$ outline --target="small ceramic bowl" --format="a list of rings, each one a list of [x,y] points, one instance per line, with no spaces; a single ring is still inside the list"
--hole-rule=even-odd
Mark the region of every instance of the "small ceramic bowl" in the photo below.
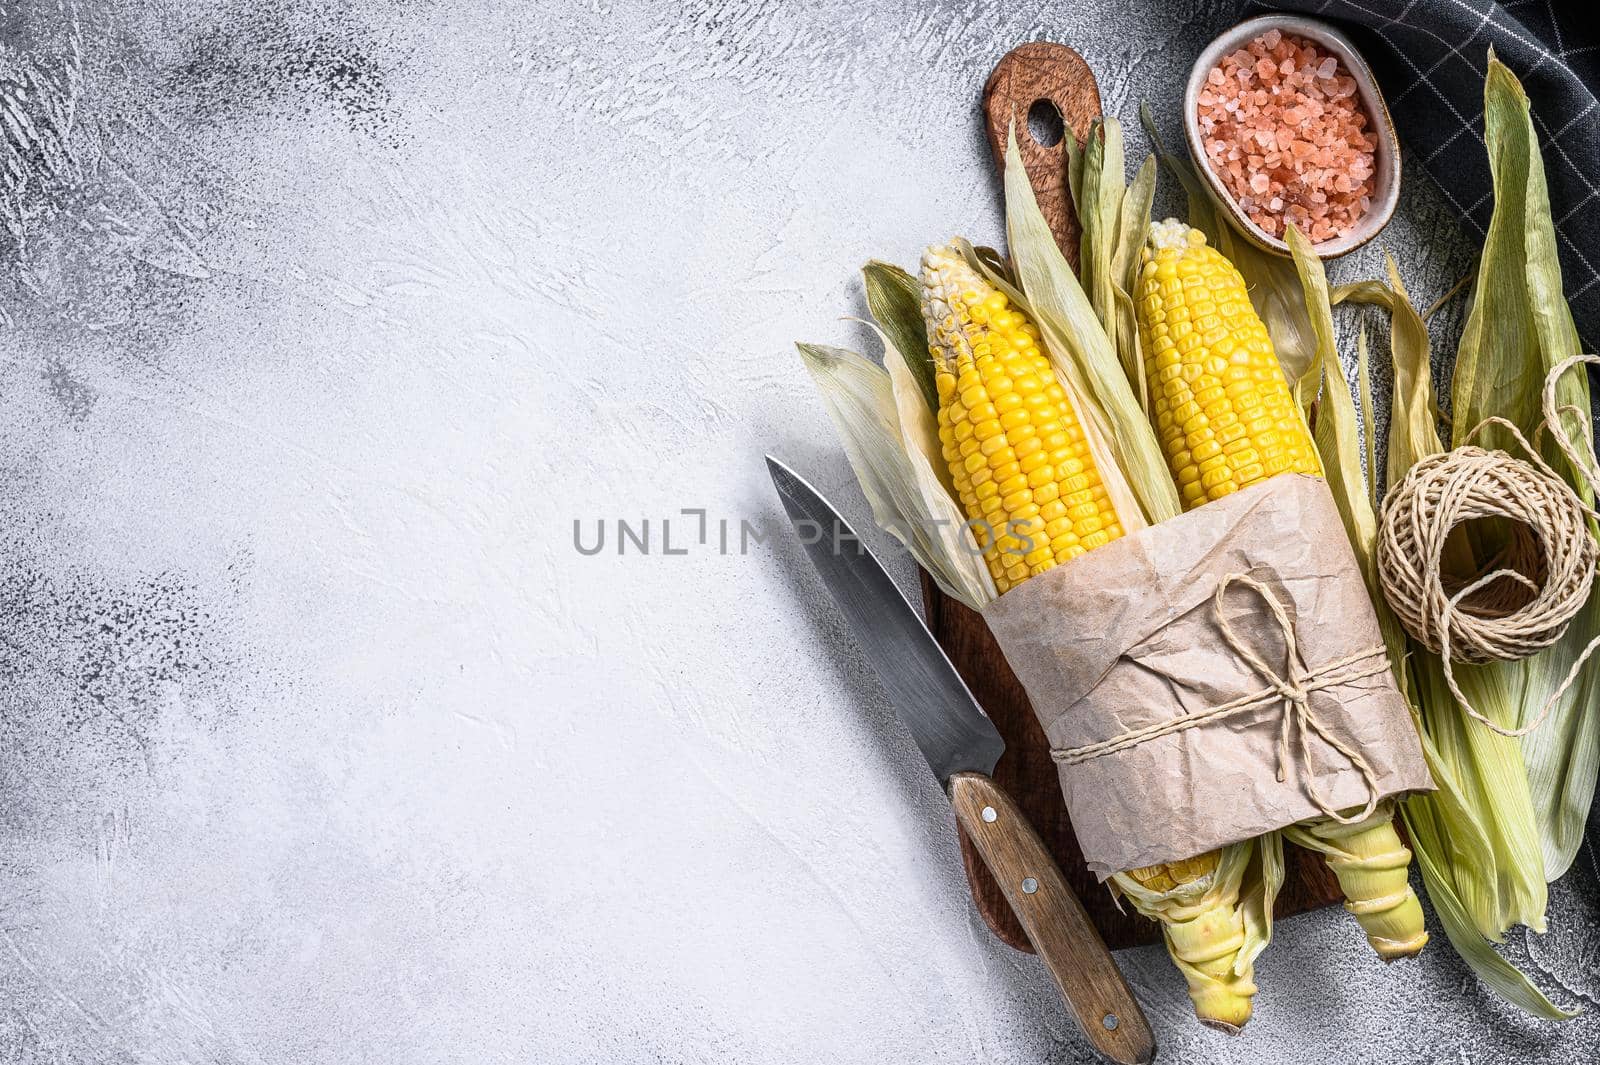
[[[1390,114],[1369,67],[1347,36],[1321,21],[1291,15],[1268,15],[1244,21],[1216,38],[1200,53],[1189,78],[1184,98],[1186,139],[1192,159],[1214,201],[1226,211],[1242,234],[1255,246],[1287,256],[1287,244],[1256,226],[1236,203],[1212,168],[1204,149],[1198,117],[1198,97],[1209,73],[1227,55],[1272,29],[1309,40],[1337,58],[1357,83],[1357,96],[1378,139],[1374,157],[1374,187],[1369,207],[1351,231],[1313,246],[1321,259],[1338,258],[1366,244],[1389,223],[1398,201],[1401,171],[1400,149]]]

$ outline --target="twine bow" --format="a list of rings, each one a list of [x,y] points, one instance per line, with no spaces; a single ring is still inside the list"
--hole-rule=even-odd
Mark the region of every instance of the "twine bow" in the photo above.
[[[1306,768],[1305,792],[1321,813],[1340,824],[1351,825],[1372,816],[1380,800],[1378,774],[1366,757],[1331,733],[1310,705],[1310,694],[1380,674],[1389,668],[1385,648],[1380,644],[1322,665],[1316,672],[1308,669],[1300,653],[1294,625],[1273,589],[1242,572],[1221,579],[1213,595],[1212,605],[1217,627],[1227,645],[1266,682],[1264,689],[1193,714],[1183,715],[1132,730],[1108,740],[1079,747],[1052,750],[1052,759],[1063,764],[1079,764],[1276,701],[1283,707],[1277,745],[1277,781],[1286,782],[1293,759],[1293,739],[1298,736],[1301,759]],[[1281,630],[1286,649],[1285,670],[1277,671],[1232,629],[1222,604],[1227,591],[1236,583],[1251,588],[1261,598]],[[1359,773],[1367,789],[1367,802],[1359,813],[1346,817],[1333,808],[1311,770],[1311,733],[1343,756]]]
[[[1251,666],[1281,698],[1284,709],[1279,732],[1277,781],[1285,782],[1290,761],[1291,730],[1297,732],[1301,753],[1308,771],[1311,765],[1310,731],[1347,759],[1361,775],[1369,796],[1361,814],[1348,818],[1333,810],[1316,782],[1316,773],[1307,771],[1305,786],[1310,799],[1324,815],[1344,825],[1355,824],[1371,816],[1379,802],[1377,774],[1364,755],[1329,732],[1309,705],[1309,693],[1387,670],[1387,659],[1381,646],[1332,664],[1319,677],[1310,674],[1299,651],[1295,628],[1279,598],[1268,586],[1247,575],[1237,573],[1219,582],[1212,600],[1220,634],[1236,654]],[[1235,583],[1246,585],[1256,592],[1280,626],[1286,649],[1286,677],[1277,672],[1231,629],[1222,604],[1227,590]],[[1376,659],[1376,666],[1354,673],[1339,672],[1339,666],[1351,666],[1365,658]]]

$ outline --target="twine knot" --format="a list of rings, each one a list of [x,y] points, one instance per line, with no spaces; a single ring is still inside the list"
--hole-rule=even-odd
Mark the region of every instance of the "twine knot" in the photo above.
[[[1301,655],[1294,626],[1281,600],[1267,585],[1245,574],[1234,574],[1220,581],[1213,595],[1213,608],[1220,634],[1231,649],[1266,681],[1281,699],[1283,710],[1279,728],[1277,782],[1286,782],[1291,758],[1291,739],[1297,735],[1302,756],[1309,770],[1311,757],[1310,736],[1312,732],[1340,754],[1359,772],[1367,788],[1367,803],[1359,814],[1347,817],[1332,808],[1317,783],[1316,773],[1308,771],[1305,782],[1307,794],[1324,815],[1341,824],[1354,824],[1372,815],[1379,801],[1377,773],[1361,752],[1351,747],[1329,732],[1310,706],[1309,693],[1366,676],[1388,668],[1382,647],[1334,663],[1318,677],[1311,676]],[[1254,589],[1278,624],[1285,646],[1285,675],[1278,672],[1233,631],[1224,610],[1224,596],[1235,583]],[[1376,657],[1376,665],[1358,674],[1341,673],[1340,668],[1361,659]]]
[[[1241,572],[1221,579],[1212,595],[1212,610],[1223,641],[1265,682],[1262,689],[1193,714],[1179,716],[1138,728],[1104,741],[1078,747],[1051,749],[1052,758],[1060,764],[1079,764],[1276,701],[1282,706],[1277,743],[1277,781],[1285,782],[1294,759],[1294,740],[1298,737],[1301,760],[1307,768],[1305,790],[1314,805],[1328,818],[1349,826],[1370,817],[1380,801],[1378,775],[1366,757],[1331,733],[1310,705],[1310,694],[1380,674],[1389,668],[1385,647],[1376,645],[1325,664],[1312,671],[1301,656],[1294,624],[1280,598],[1268,585]],[[1285,665],[1280,672],[1235,632],[1224,610],[1224,596],[1235,583],[1249,587],[1260,597],[1277,623],[1285,644]],[[1342,815],[1331,805],[1311,769],[1311,733],[1343,756],[1361,776],[1369,794],[1364,808],[1353,816]]]

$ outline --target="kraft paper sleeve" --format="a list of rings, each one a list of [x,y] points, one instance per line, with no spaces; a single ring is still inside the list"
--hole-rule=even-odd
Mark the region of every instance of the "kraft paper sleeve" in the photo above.
[[[1015,587],[985,608],[987,622],[1024,687],[1053,750],[1077,750],[1269,691],[1271,682],[1232,648],[1219,630],[1213,598],[1220,583],[1237,574],[1254,578],[1285,607],[1307,676],[1383,645],[1377,619],[1332,498],[1322,478],[1285,474],[1114,541]],[[1369,798],[1368,782],[1350,760],[1313,733],[1309,758],[1292,742],[1283,782],[1278,779],[1285,700],[1276,696],[1202,723],[1058,769],[1065,800],[1087,864],[1102,879],[1118,871],[1185,858],[1320,815],[1307,776],[1333,809],[1360,808]],[[1387,667],[1304,695],[1305,706],[1322,727],[1367,760],[1380,799],[1433,788],[1409,711]],[[1230,585],[1221,603],[1235,638],[1280,675],[1289,675],[1283,626],[1251,591]]]

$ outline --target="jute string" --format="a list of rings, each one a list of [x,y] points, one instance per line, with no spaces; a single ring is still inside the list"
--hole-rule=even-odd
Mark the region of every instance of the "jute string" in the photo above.
[[[1385,598],[1407,631],[1441,658],[1446,684],[1467,715],[1503,737],[1522,737],[1540,726],[1572,684],[1600,641],[1592,639],[1533,720],[1519,729],[1501,726],[1473,707],[1456,682],[1453,662],[1476,664],[1524,659],[1557,642],[1590,596],[1599,550],[1587,522],[1600,517],[1542,457],[1536,445],[1545,431],[1590,486],[1600,491],[1600,471],[1593,452],[1579,447],[1562,425],[1564,416],[1590,417],[1588,412],[1557,402],[1556,389],[1562,375],[1579,364],[1600,363],[1600,357],[1579,354],[1562,361],[1547,374],[1541,396],[1544,418],[1530,443],[1512,422],[1494,415],[1481,421],[1467,436],[1463,446],[1419,461],[1389,493],[1382,506],[1377,551],[1378,574]],[[1496,517],[1513,523],[1510,544],[1490,563],[1489,571],[1452,591],[1443,570],[1447,538],[1463,522]],[[1527,456],[1527,460],[1469,444],[1490,424],[1504,429]]]
[[[1329,732],[1309,703],[1310,694],[1380,674],[1390,669],[1384,646],[1377,645],[1321,665],[1314,672],[1307,668],[1299,649],[1294,626],[1278,596],[1266,585],[1242,572],[1220,580],[1211,600],[1217,628],[1227,645],[1267,683],[1261,690],[1201,711],[1157,722],[1093,744],[1050,751],[1055,762],[1073,765],[1125,750],[1154,739],[1184,731],[1276,701],[1283,707],[1278,740],[1277,781],[1285,782],[1292,759],[1291,739],[1298,737],[1300,755],[1306,766],[1305,785],[1308,796],[1323,814],[1341,824],[1352,825],[1372,815],[1379,801],[1377,774],[1364,755]],[[1286,649],[1284,672],[1275,670],[1233,630],[1224,608],[1224,595],[1236,583],[1255,590],[1280,628]],[[1353,765],[1367,786],[1368,800],[1360,813],[1345,817],[1331,806],[1310,770],[1310,733],[1314,733]]]

